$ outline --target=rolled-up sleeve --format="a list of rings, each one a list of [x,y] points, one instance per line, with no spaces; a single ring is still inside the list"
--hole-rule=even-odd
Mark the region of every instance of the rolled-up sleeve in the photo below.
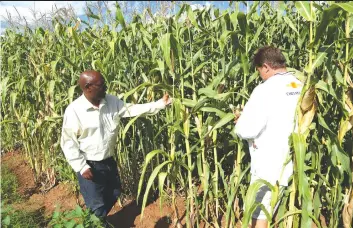
[[[79,143],[77,137],[79,129],[79,125],[77,116],[72,108],[68,107],[65,112],[63,122],[62,132],[60,145],[68,162],[75,172],[80,172],[81,174],[87,169],[91,167],[85,163],[87,162],[84,157],[80,152],[79,147]]]
[[[159,101],[142,104],[135,104],[125,103],[121,100],[117,100],[118,109],[118,113],[120,117],[132,117],[140,115],[152,115],[156,114],[161,110],[165,108],[165,106],[164,102],[161,98]]]
[[[266,95],[263,90],[260,86],[254,89],[254,90],[245,106],[241,115],[239,118],[235,127],[235,132],[240,138],[245,139],[253,139],[257,137],[265,127],[267,122],[267,109],[266,105],[267,101],[266,99]]]

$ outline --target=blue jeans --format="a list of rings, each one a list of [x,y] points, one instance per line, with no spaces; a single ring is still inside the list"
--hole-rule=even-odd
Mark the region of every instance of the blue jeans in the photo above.
[[[82,176],[78,171],[77,175],[80,187],[80,191],[83,196],[87,208],[88,208],[98,217],[106,217],[109,212],[116,202],[118,197],[121,192],[121,184],[116,162],[112,157],[111,157],[101,161],[87,161],[87,163],[91,168],[93,176],[93,180],[88,180],[82,177]]]

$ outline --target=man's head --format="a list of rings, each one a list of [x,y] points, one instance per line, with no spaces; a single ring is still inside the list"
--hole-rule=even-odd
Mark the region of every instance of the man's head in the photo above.
[[[271,46],[267,46],[260,48],[254,56],[253,61],[253,63],[256,68],[259,72],[262,79],[265,80],[272,76],[279,71],[286,71],[286,61],[284,56],[279,49]]]
[[[79,83],[80,87],[82,90],[85,96],[89,101],[94,103],[95,104],[99,104],[100,100],[101,100],[105,97],[107,88],[103,77],[100,72],[95,71],[91,70],[87,70],[80,74]]]

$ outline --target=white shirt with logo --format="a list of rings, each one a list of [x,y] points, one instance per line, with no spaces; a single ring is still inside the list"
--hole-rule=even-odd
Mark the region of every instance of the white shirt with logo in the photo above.
[[[289,137],[294,129],[295,111],[302,88],[302,83],[292,74],[287,72],[274,75],[255,88],[244,108],[243,112],[237,122],[235,129],[236,133],[240,138],[248,140],[251,159],[251,166],[252,182],[257,179],[264,179],[274,185],[278,180],[280,185],[288,186],[288,178],[293,174],[293,164],[291,160],[284,166],[289,154]]]

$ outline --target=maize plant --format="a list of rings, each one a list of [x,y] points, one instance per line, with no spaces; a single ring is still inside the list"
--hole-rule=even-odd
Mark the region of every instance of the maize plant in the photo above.
[[[90,13],[90,17],[98,22],[84,26],[75,20],[65,24],[53,20],[53,30],[27,29],[22,32],[7,30],[1,41],[1,110],[1,146],[8,151],[20,144],[37,177],[55,170],[59,179],[74,180],[75,176],[65,161],[59,146],[63,113],[69,103],[81,94],[76,83],[80,73],[87,69],[100,70],[108,85],[108,92],[132,103],[143,103],[158,99],[167,91],[174,99],[172,106],[154,116],[125,119],[121,121],[115,156],[117,160],[125,193],[141,199],[143,209],[149,200],[156,196],[171,197],[175,215],[175,224],[180,226],[185,221],[187,227],[199,227],[201,223],[209,227],[233,227],[237,224],[247,228],[254,208],[264,206],[255,202],[256,191],[264,184],[269,186],[272,194],[271,211],[266,211],[269,227],[310,227],[313,223],[318,227],[351,227],[353,204],[352,175],[353,159],[353,84],[352,80],[353,38],[353,3],[279,2],[275,8],[268,1],[248,3],[247,12],[240,11],[240,2],[231,2],[228,9],[224,11],[211,7],[194,10],[187,3],[180,6],[176,14],[166,18],[151,15],[151,22],[143,21],[150,8],[126,22],[118,4],[114,24],[98,26],[100,16]],[[305,85],[297,108],[296,129],[290,138],[291,148],[288,158],[294,161],[294,172],[287,189],[260,180],[250,185],[250,158],[247,145],[233,133],[234,107],[244,106],[252,91],[260,82],[258,74],[250,61],[257,48],[265,45],[273,45],[281,49],[287,60],[288,67]],[[176,205],[177,195],[185,198],[186,217],[184,221]]]

